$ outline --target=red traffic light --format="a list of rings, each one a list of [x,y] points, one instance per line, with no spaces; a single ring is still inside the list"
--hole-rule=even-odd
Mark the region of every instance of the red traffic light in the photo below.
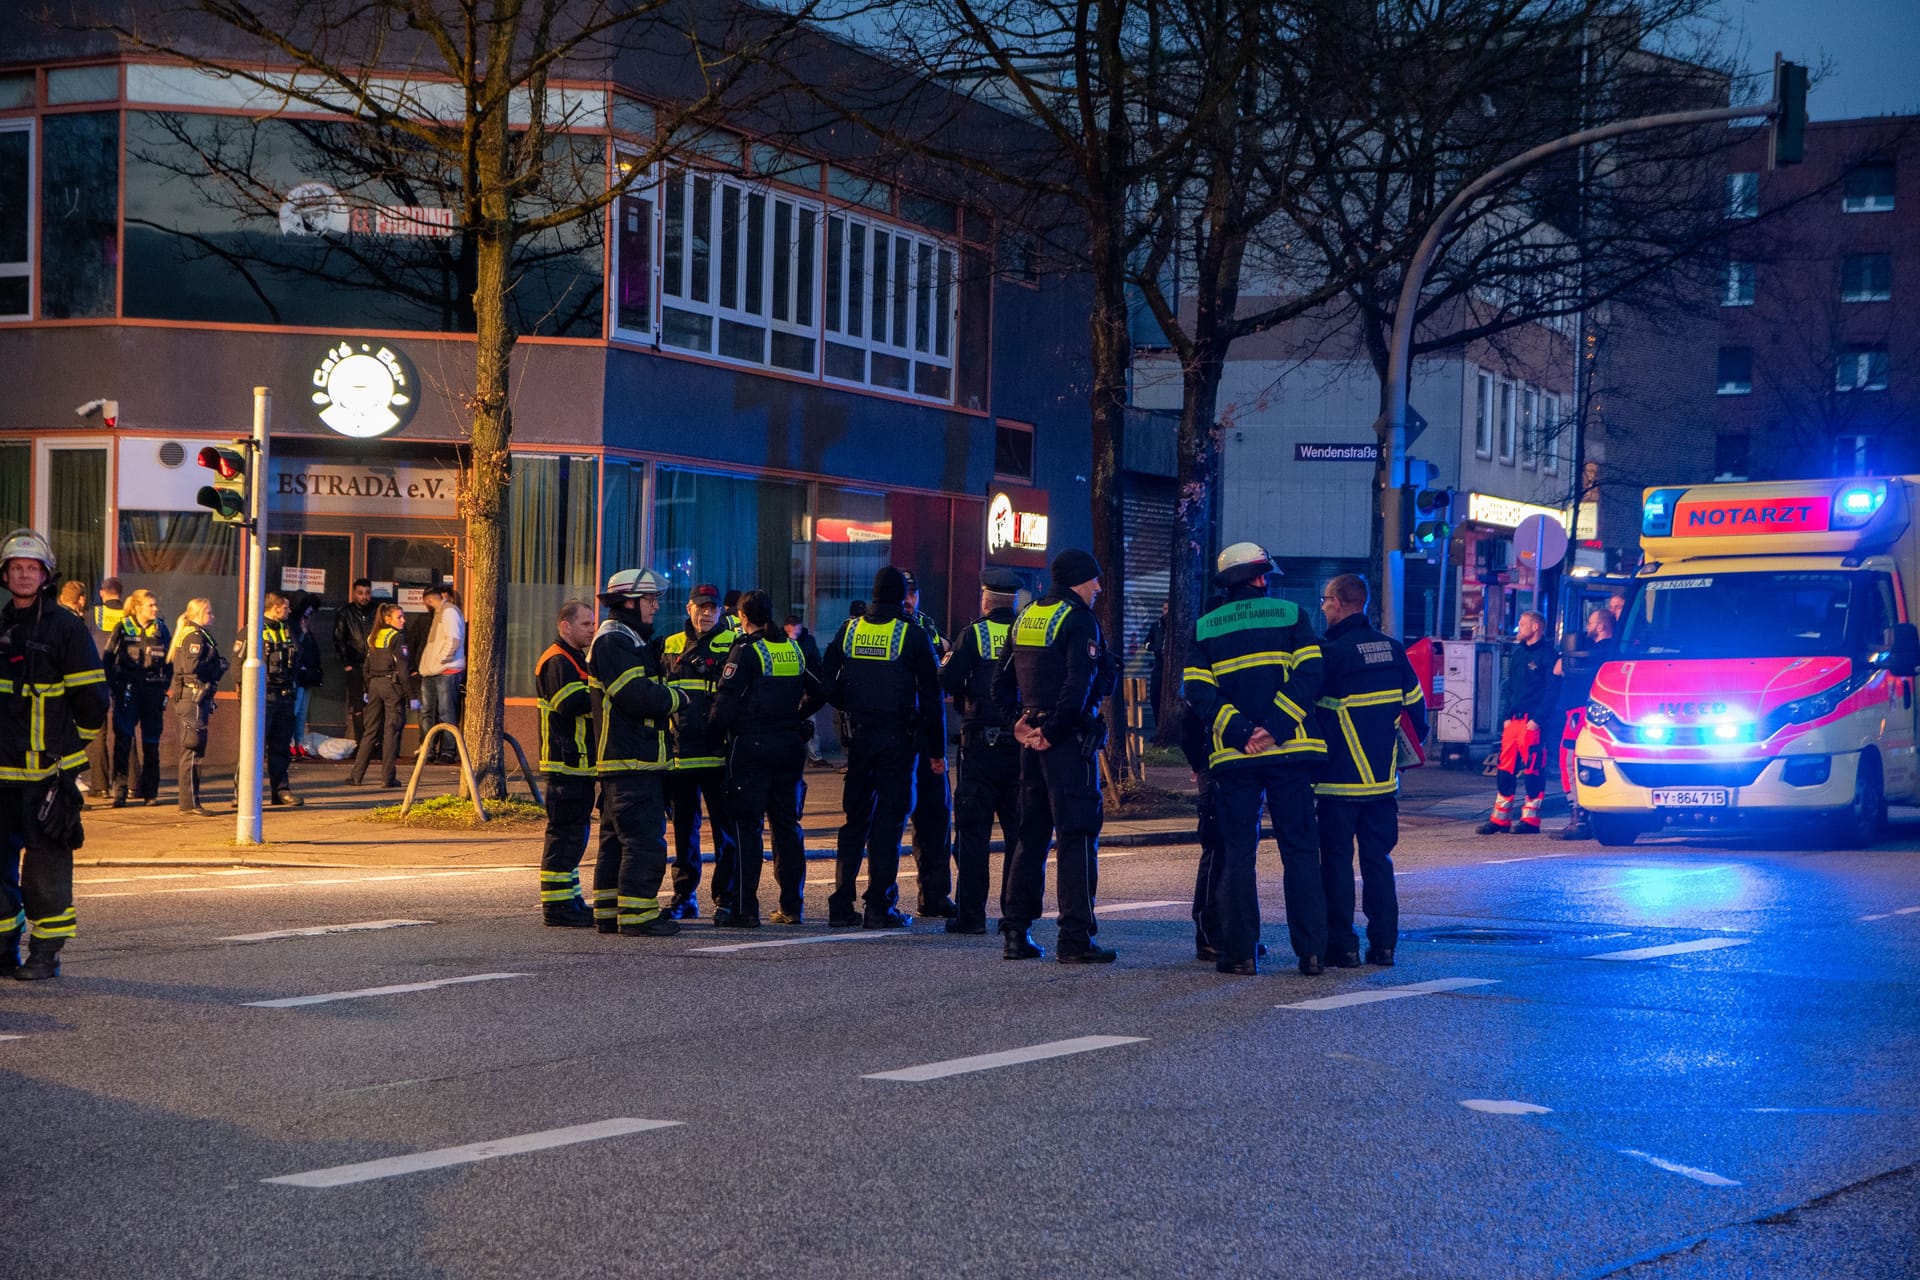
[[[236,452],[212,446],[202,447],[197,456],[197,462],[199,466],[216,471],[221,478],[230,480],[244,477],[244,462]]]

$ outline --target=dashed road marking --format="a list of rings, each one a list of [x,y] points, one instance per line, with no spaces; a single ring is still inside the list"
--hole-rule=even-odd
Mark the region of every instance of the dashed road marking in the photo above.
[[[627,1118],[616,1118],[587,1124],[565,1127],[413,1154],[262,1179],[266,1183],[313,1188],[329,1188],[488,1160],[510,1155],[549,1149],[676,1126],[683,1122]]]
[[[1310,1011],[1324,1011],[1423,995],[1497,984],[1498,980],[1475,978],[1445,978],[1398,986],[1366,989],[1338,995],[1279,1005],[1275,1007]]]
[[[486,973],[414,983],[304,996],[245,1002],[245,1007],[280,1008],[299,1007],[348,1000],[424,991],[449,986],[531,976],[524,973]]]
[[[254,942],[305,937],[313,937],[356,932],[382,930],[404,927],[430,925],[432,921],[408,919],[383,920],[318,926],[222,937],[215,940],[229,942]]]
[[[1170,907],[1192,907],[1189,900],[1154,900],[1152,901],[1124,902],[1109,904],[1099,904],[1096,908],[1096,916]],[[1059,914],[1056,910],[1044,914],[1042,919],[1056,919]]]
[[[763,941],[697,947],[690,950],[695,953],[728,954],[761,949],[780,948],[811,944],[878,940],[909,935],[907,930],[845,930],[832,933]]]
[[[1858,917],[1859,921],[1865,922],[1882,920],[1900,916],[1920,914],[1920,906],[1908,906],[1888,912],[1864,915]]]
[[[1550,1114],[1551,1109],[1540,1105],[1515,1100],[1463,1099],[1459,1104],[1468,1109],[1482,1113],[1504,1115],[1529,1115]]]
[[[1696,953],[1748,945],[1749,939],[1711,938],[1686,942],[1597,954],[1583,957],[1590,960],[1611,961],[1637,961],[1675,955]]]
[[[1680,1164],[1634,1149],[1619,1149],[1621,1154],[1643,1161],[1663,1170],[1675,1173],[1710,1186],[1723,1187],[1739,1187],[1741,1183],[1710,1171]]]
[[[953,1076],[1143,1042],[1146,1037],[1106,1036],[1094,1035],[1039,1044],[1025,1047],[864,1075],[865,1079],[912,1082],[921,1082]]]
[[[183,887],[76,895],[77,899],[95,900],[141,896],[155,896],[171,894],[219,893],[364,884],[408,880],[424,880],[463,877],[493,873],[527,874],[529,868],[504,868],[465,869],[276,882],[256,882]]]

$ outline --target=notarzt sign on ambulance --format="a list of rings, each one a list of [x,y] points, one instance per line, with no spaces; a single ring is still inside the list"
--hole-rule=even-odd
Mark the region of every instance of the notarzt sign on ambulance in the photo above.
[[[1720,536],[1726,534],[1773,534],[1828,530],[1832,503],[1822,498],[1817,500],[1746,499],[1726,501],[1687,501],[1677,508],[1674,524],[1674,537]]]

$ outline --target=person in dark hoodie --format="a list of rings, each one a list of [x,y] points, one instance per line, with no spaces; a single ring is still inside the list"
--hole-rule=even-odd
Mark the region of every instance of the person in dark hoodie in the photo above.
[[[875,574],[872,603],[865,614],[844,623],[822,656],[822,675],[830,703],[846,714],[848,759],[843,802],[845,821],[839,832],[835,888],[828,899],[830,927],[907,928],[912,920],[896,908],[900,839],[913,801],[916,758],[929,756],[936,772],[944,773],[944,708],[934,650],[926,632],[905,616],[906,579],[898,568],[886,565]],[[854,893],[864,854],[869,879],[862,911],[855,911]]]

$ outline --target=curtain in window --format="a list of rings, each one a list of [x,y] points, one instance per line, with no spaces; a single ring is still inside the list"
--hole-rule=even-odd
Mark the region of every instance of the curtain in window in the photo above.
[[[602,517],[602,579],[623,568],[639,567],[643,562],[642,538],[644,527],[644,463],[607,459],[606,464],[605,502]]]
[[[662,467],[656,470],[653,568],[667,580],[668,595],[662,607],[663,627],[682,617],[692,585],[710,583],[724,590],[763,589],[770,593],[776,612],[807,600],[807,562],[805,540],[806,486],[779,481]]]
[[[31,525],[31,445],[23,444],[0,444],[0,527],[0,532]]]
[[[50,539],[57,563],[57,576],[62,580],[74,579],[85,583],[91,595],[104,573],[107,457],[104,449],[49,449]]]
[[[536,661],[554,637],[556,612],[567,598],[592,595],[594,590],[597,466],[593,457],[516,455],[513,462],[507,597],[507,691],[510,696],[532,697]]]
[[[240,529],[216,524],[208,512],[123,511],[120,516],[118,574],[127,593],[143,588],[155,594],[170,628],[190,599],[204,597],[211,601],[215,612],[214,634],[221,637],[236,634],[240,624],[241,592],[239,544]]]

